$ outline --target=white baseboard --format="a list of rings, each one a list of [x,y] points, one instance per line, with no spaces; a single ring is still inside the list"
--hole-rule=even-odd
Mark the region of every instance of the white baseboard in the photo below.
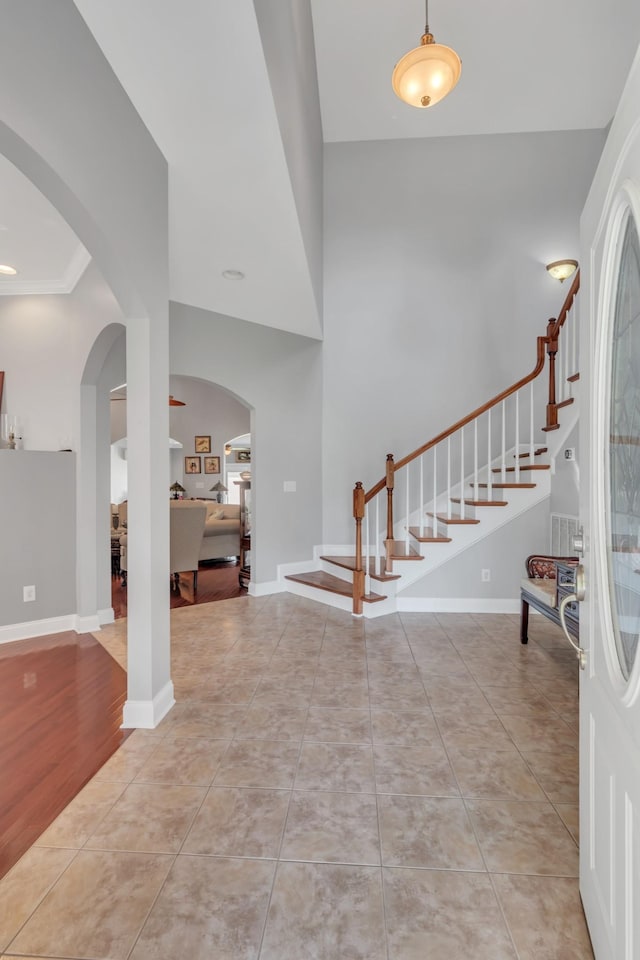
[[[275,581],[256,583],[250,582],[248,589],[249,595],[255,597],[267,596],[272,594],[284,592],[286,591],[286,586],[277,580],[273,580]]]
[[[151,701],[139,701],[127,700],[124,705],[122,728],[131,728],[154,729],[175,704],[173,683],[169,680]]]
[[[106,625],[115,622],[114,612],[112,607],[107,607],[109,608],[99,609],[97,613],[98,620],[100,625]]]
[[[77,617],[74,613],[69,615],[8,625],[0,626],[0,643],[4,643],[62,632],[77,630]]]
[[[278,582],[288,575],[294,575],[314,571],[319,569],[319,559],[317,558],[314,560],[307,560],[281,564],[277,565],[278,578]]]
[[[396,597],[397,612],[469,613],[520,614],[520,600],[511,598],[504,599],[462,598],[442,598],[430,597],[426,598]]]
[[[99,614],[88,616],[82,616],[76,615],[75,619],[76,625],[74,629],[79,633],[91,633],[100,630],[101,621],[100,620]]]

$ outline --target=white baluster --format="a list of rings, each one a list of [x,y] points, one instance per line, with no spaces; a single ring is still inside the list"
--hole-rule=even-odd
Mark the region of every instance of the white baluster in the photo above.
[[[517,391],[515,395],[515,449],[516,453],[515,466],[515,482],[518,483],[520,479],[520,462],[519,439],[520,434],[519,421],[519,391]]]
[[[572,375],[575,375],[578,371],[578,355],[577,348],[578,326],[577,322],[578,318],[577,310],[575,307],[575,300],[574,302],[574,307],[571,312],[571,323],[572,345]]]
[[[488,411],[487,438],[487,448],[488,470],[487,493],[487,499],[492,500],[492,439],[491,435],[492,415],[491,407]]]
[[[463,520],[465,517],[465,503],[464,474],[464,426],[460,430],[460,510],[460,515]]]
[[[451,493],[451,439],[449,435],[447,439],[447,487],[446,491],[447,507],[447,517],[450,519],[452,515],[452,507],[450,495]]]
[[[378,493],[375,501],[376,505],[375,522],[375,546],[377,557],[377,570],[378,574],[382,575],[383,557],[380,548],[380,529],[379,518],[380,496]]]
[[[409,527],[410,505],[410,487],[409,466],[407,463],[406,470],[406,513],[405,536],[405,545],[408,553],[409,535]]]
[[[365,550],[365,596],[371,592],[370,571],[370,546],[369,523],[369,510],[368,505],[365,505],[365,535],[366,539]]]
[[[529,453],[530,463],[534,463],[535,451],[535,439],[534,432],[535,434],[534,411],[534,384],[532,380],[530,383],[530,448]]]
[[[425,502],[424,497],[424,454],[422,454],[420,458],[420,485],[419,508],[419,528],[420,536],[423,537],[424,527],[424,506]]]
[[[501,403],[502,413],[501,436],[501,473],[502,483],[506,482],[506,402],[504,399]]]
[[[433,452],[433,512],[432,535],[437,536],[436,532],[438,524],[436,517],[437,513],[437,447],[434,445]]]
[[[473,499],[478,500],[479,498],[478,483],[478,417],[474,421],[474,484],[473,491],[474,489]]]

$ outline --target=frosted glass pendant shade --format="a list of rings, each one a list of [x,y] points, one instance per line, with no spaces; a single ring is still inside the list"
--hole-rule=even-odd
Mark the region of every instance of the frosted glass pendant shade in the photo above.
[[[432,106],[444,98],[456,86],[461,74],[461,61],[456,52],[449,47],[435,43],[432,35],[427,33],[422,36],[420,46],[408,52],[395,66],[392,77],[393,90],[400,99],[410,105],[421,108]]]

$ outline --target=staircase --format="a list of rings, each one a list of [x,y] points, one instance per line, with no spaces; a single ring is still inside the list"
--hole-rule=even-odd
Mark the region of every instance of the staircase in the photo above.
[[[287,590],[352,611],[354,615],[372,617],[396,611],[397,593],[550,495],[550,439],[560,428],[559,412],[575,402],[573,391],[578,380],[578,326],[575,308],[580,279],[578,270],[557,318],[549,320],[545,334],[537,338],[536,364],[532,372],[398,462],[388,453],[384,477],[367,492],[359,481],[353,490],[354,544],[334,549],[330,555],[319,554],[306,568],[285,576]],[[541,376],[546,366],[550,382],[543,398]],[[536,423],[543,421],[540,432],[547,435],[546,441],[536,436]]]

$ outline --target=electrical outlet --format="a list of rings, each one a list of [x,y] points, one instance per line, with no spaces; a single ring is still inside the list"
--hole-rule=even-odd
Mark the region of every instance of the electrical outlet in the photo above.
[[[296,492],[296,481],[289,480],[283,482],[283,488],[284,492]]]
[[[564,451],[564,459],[568,461],[575,461],[576,457],[575,456],[575,448],[566,448]]]
[[[482,569],[481,572],[481,578],[482,582],[490,582],[490,569]]]
[[[28,602],[35,601],[36,597],[36,590],[35,585],[23,586],[23,602]]]

